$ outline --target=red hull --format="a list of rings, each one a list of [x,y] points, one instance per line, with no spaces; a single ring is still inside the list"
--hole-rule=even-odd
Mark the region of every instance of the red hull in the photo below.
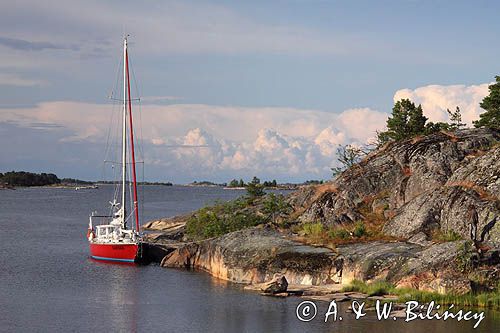
[[[99,260],[115,261],[124,262],[134,262],[136,261],[139,249],[139,244],[110,244],[90,243],[90,253],[92,258]]]

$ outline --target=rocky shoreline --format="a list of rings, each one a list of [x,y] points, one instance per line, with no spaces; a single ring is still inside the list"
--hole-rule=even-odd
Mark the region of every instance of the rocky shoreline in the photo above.
[[[378,241],[372,242],[347,244],[339,246],[334,250],[324,247],[315,247],[292,240],[293,235],[281,233],[267,226],[259,226],[231,233],[218,238],[197,242],[184,243],[160,233],[150,234],[148,238],[149,256],[163,267],[191,269],[198,269],[206,272],[215,277],[233,282],[252,285],[264,283],[271,280],[277,274],[284,275],[290,284],[305,286],[328,286],[328,290],[336,291],[356,280],[371,282],[379,280],[387,280],[399,287],[408,287],[441,293],[465,293],[471,291],[471,283],[455,270],[454,259],[461,254],[465,241],[458,241],[433,244],[427,247],[415,243],[399,241],[387,242]],[[179,233],[180,226],[177,226],[174,235]]]
[[[287,201],[293,209],[281,218],[288,224],[269,223],[236,231],[217,237],[200,241],[191,241],[185,236],[186,223],[193,214],[149,222],[144,227],[152,232],[147,235],[147,254],[163,267],[171,267],[203,270],[217,278],[249,285],[248,289],[263,291],[261,285],[285,276],[288,285],[287,294],[303,294],[315,289],[318,294],[309,296],[339,295],[340,290],[356,279],[367,282],[386,281],[398,287],[407,287],[444,294],[460,294],[496,288],[500,273],[500,224],[496,223],[500,208],[500,133],[493,130],[464,130],[457,133],[439,133],[386,146],[370,155],[358,165],[347,170],[329,183],[303,187],[287,196]],[[335,231],[339,228],[348,228],[358,221],[380,229],[380,234],[357,241],[340,242],[331,246],[311,243],[298,236],[293,227],[313,222]],[[479,217],[474,235],[468,222],[467,207],[475,206]],[[437,239],[435,235],[451,234],[454,239]]]

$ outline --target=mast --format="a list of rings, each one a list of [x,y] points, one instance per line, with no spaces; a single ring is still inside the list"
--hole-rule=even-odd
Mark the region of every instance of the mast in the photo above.
[[[135,229],[138,233],[139,229],[139,217],[138,206],[137,183],[136,175],[135,154],[134,141],[133,122],[132,109],[130,87],[130,79],[129,70],[128,53],[127,48],[125,48],[125,64],[127,83],[128,98],[129,118],[130,143],[131,148],[132,170],[133,191],[134,199],[133,203],[135,218]]]
[[[127,79],[126,73],[127,51],[127,36],[124,40],[123,51],[123,67],[123,104],[122,127],[122,198],[121,202],[122,216],[122,227],[126,229],[126,122],[127,116]]]

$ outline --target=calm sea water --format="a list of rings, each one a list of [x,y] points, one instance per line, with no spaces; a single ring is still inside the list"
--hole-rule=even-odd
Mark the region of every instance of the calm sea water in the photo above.
[[[0,331],[39,332],[157,332],[341,332],[378,331],[391,332],[467,332],[472,330],[472,322],[453,322],[423,321],[408,323],[401,321],[378,322],[373,316],[356,321],[350,315],[343,313],[344,321],[324,323],[320,315],[326,313],[327,303],[318,303],[318,318],[305,324],[296,319],[295,308],[303,299],[293,297],[282,299],[266,297],[242,290],[241,286],[214,279],[204,273],[161,268],[157,266],[132,266],[97,262],[88,258],[88,250],[85,236],[89,211],[102,207],[110,199],[111,187],[102,187],[97,190],[81,190],[32,188],[0,191]],[[241,191],[216,188],[199,188],[150,186],[145,188],[144,219],[148,220],[188,212],[218,199],[228,200],[240,195]],[[498,313],[489,312],[476,332],[492,332],[498,329],[500,322]]]

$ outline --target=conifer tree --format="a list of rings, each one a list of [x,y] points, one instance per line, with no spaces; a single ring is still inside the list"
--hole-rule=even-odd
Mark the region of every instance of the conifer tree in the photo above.
[[[417,106],[408,99],[403,99],[396,102],[392,110],[392,114],[387,121],[387,131],[378,133],[378,138],[381,143],[384,143],[388,141],[394,140],[396,141],[409,138],[426,133],[426,121],[429,119],[423,115],[423,111],[421,105]]]
[[[481,114],[480,115],[480,119],[473,122],[474,126],[477,128],[484,127],[491,128],[500,129],[500,76],[495,76],[496,81],[497,82],[489,86],[489,95],[484,98],[480,104],[480,107],[487,111]]]

